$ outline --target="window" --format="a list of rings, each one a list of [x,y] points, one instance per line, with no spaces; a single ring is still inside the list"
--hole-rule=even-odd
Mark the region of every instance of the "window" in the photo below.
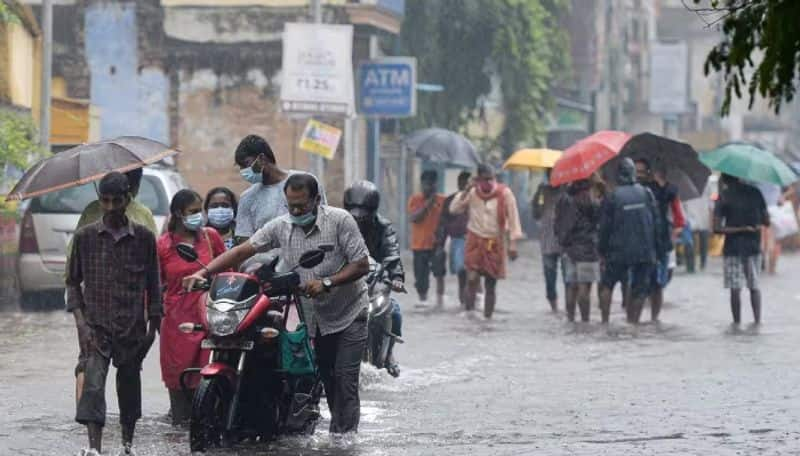
[[[97,199],[95,183],[88,184],[51,193],[34,198],[31,203],[31,212],[36,213],[55,213],[80,214],[88,204]],[[145,175],[142,180],[139,193],[136,199],[151,210],[154,215],[164,216],[168,214],[169,203],[163,186],[156,176]]]

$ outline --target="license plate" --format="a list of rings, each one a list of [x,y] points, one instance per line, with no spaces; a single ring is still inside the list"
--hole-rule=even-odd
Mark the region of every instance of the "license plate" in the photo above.
[[[201,349],[220,350],[241,350],[248,351],[254,349],[254,341],[230,341],[224,340],[220,341],[216,341],[208,339],[204,339],[201,344]]]

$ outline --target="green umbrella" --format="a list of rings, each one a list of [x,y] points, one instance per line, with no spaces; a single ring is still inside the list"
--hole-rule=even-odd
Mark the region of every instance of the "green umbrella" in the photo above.
[[[787,164],[771,153],[748,144],[736,143],[731,143],[700,155],[700,161],[710,168],[717,171],[750,181],[776,184],[780,186],[786,186],[798,180],[798,177]]]

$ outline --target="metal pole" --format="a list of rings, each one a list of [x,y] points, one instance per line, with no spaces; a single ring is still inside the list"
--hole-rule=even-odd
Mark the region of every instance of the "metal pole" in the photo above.
[[[311,157],[312,171],[323,184],[324,188],[324,181],[325,159],[321,156],[314,154]],[[312,21],[317,24],[321,24],[323,21],[321,0],[310,0],[310,5],[312,17]]]
[[[406,207],[406,203],[408,196],[407,182],[408,168],[408,152],[405,145],[401,145],[400,171],[398,178],[398,216],[399,222],[397,227],[400,234],[400,238],[401,248],[405,249],[408,248],[408,227]]]
[[[45,150],[50,151],[50,122],[52,66],[52,33],[53,25],[52,0],[43,0],[42,5],[42,27],[43,33],[41,73],[40,127],[40,144]]]

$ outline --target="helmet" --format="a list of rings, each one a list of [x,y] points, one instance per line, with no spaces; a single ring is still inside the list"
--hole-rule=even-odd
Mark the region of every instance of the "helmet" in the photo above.
[[[354,183],[344,191],[344,208],[350,212],[357,222],[363,222],[367,221],[375,215],[380,204],[380,194],[376,185],[369,181],[363,180]]]

